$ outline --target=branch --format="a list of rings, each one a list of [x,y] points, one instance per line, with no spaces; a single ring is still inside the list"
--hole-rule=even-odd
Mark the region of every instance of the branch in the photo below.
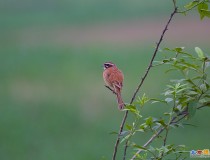
[[[154,60],[154,58],[155,58],[160,45],[162,41],[166,31],[168,30],[168,27],[173,17],[177,12],[177,8],[175,8],[170,17],[163,31],[162,32],[161,36],[157,44],[154,52],[149,64],[147,69],[146,70],[145,74],[144,75],[141,79],[141,81],[136,90],[134,93],[134,94],[131,100],[131,102],[132,104],[139,90],[144,82],[144,81],[148,74],[152,66],[152,64]]]
[[[149,64],[145,73],[141,80],[141,81],[138,86],[131,100],[131,103],[133,103],[134,99],[135,99],[138,92],[144,82],[144,81],[148,74],[152,66],[153,61],[156,56],[157,52],[162,41],[166,31],[168,30],[168,27],[172,19],[177,12],[177,7],[175,7],[173,12],[172,12],[166,25],[162,32],[161,36],[157,44],[154,52]],[[148,146],[158,135],[162,133],[162,132],[165,128],[164,127],[162,128],[147,141],[143,146],[144,147]],[[136,153],[131,159],[131,160],[135,159],[137,155],[141,152],[142,152],[142,149],[139,149]],[[125,157],[127,149],[127,141],[126,143],[124,153],[124,160],[125,158]],[[126,119],[124,120],[123,118],[123,123],[126,123],[124,122]],[[127,110],[126,113],[127,115]]]
[[[164,129],[166,129],[166,133],[164,138],[163,141],[163,146],[165,147],[166,146],[166,142],[168,137],[168,133],[169,131],[168,127],[166,128]],[[164,154],[164,152],[162,152],[160,158],[161,160],[163,158]],[[169,125],[168,124],[168,126],[169,126]]]
[[[132,104],[136,97],[136,96],[144,82],[152,66],[153,61],[156,56],[157,52],[162,41],[166,31],[168,30],[168,27],[173,17],[177,12],[177,8],[176,6],[170,17],[165,27],[162,32],[161,36],[156,46],[155,50],[151,59],[145,73],[136,89],[130,102],[130,104]],[[126,111],[123,119],[121,123],[120,130],[119,130],[117,139],[115,144],[112,160],[115,160],[116,159],[116,155],[120,139],[120,138],[119,134],[120,135],[124,127],[124,125],[128,115],[128,111]],[[123,159],[125,159],[127,148],[127,141],[124,149],[124,155]],[[157,136],[157,135],[153,137],[152,136],[151,141]],[[162,132],[162,128],[160,131],[161,131],[158,135]],[[149,143],[151,143],[150,141]],[[164,131],[164,128],[163,129]]]
[[[122,132],[124,125],[128,115],[128,111],[125,112],[121,125],[120,124],[120,128],[118,134],[118,135],[115,145],[112,159],[113,160],[117,159],[116,158],[117,150],[119,145],[121,132]]]
[[[205,107],[209,107],[210,105],[210,103],[207,103],[201,106],[197,107],[197,109],[200,109]]]
[[[173,117],[170,123],[168,124],[170,125],[174,123],[177,123],[186,117],[189,113],[185,111],[183,111],[183,112]],[[150,138],[143,146],[144,147],[146,147],[158,136],[166,129],[168,128],[166,127],[162,127],[159,131]],[[139,154],[144,150],[140,149],[134,154],[134,156],[130,159],[133,160],[137,157],[138,153]],[[164,145],[166,144],[167,134],[169,133],[166,133],[166,136],[164,140]],[[179,117],[179,116],[183,116],[180,118]],[[179,118],[178,120],[175,119]]]
[[[130,104],[132,104],[136,97],[136,96],[144,82],[144,81],[146,78],[152,66],[152,64],[155,58],[160,45],[166,32],[168,29],[168,27],[173,17],[177,12],[177,7],[175,7],[173,12],[172,12],[166,25],[162,32],[161,36],[156,46],[155,50],[148,66],[144,75],[141,79],[141,81],[138,86],[131,100]],[[124,153],[124,160],[125,160],[125,157],[127,149],[127,141],[125,146]],[[161,131],[157,136],[162,132],[162,128]],[[156,136],[153,137],[156,138]],[[151,143],[150,141],[149,143]],[[163,129],[164,131],[164,128]]]
[[[126,160],[126,156],[128,144],[128,140],[126,140],[124,150],[123,160]]]
[[[165,127],[162,127],[159,131],[150,138],[143,146],[143,147],[147,147],[152,141],[164,131]],[[134,160],[138,154],[142,152],[143,150],[144,149],[139,149],[135,154],[130,160]]]
[[[109,90],[113,92],[113,94],[117,94],[116,93],[113,89],[106,85],[104,86],[109,89]]]

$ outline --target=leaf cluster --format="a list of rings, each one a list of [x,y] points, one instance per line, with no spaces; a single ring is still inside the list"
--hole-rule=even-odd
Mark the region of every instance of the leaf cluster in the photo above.
[[[201,21],[204,17],[206,17],[210,18],[210,11],[208,6],[210,2],[209,0],[195,0],[193,1],[192,1],[184,6],[184,8],[187,10],[181,11],[179,12],[185,14],[188,12],[188,11],[194,9],[192,8],[197,8],[198,13],[199,13]]]
[[[131,113],[134,117],[134,121],[130,124],[126,123],[126,130],[123,131],[121,135],[123,137],[121,143],[125,141],[127,145],[135,150],[140,150],[144,151],[144,155],[136,154],[138,155],[134,155],[140,159],[147,157],[149,157],[152,159],[161,159],[169,155],[173,155],[175,159],[180,159],[180,157],[184,156],[185,150],[185,146],[183,145],[167,144],[166,142],[169,130],[186,125],[192,125],[187,123],[188,119],[193,117],[200,108],[206,107],[210,107],[210,87],[208,73],[210,66],[210,60],[209,56],[202,51],[199,47],[195,47],[195,54],[189,53],[182,47],[170,49],[171,48],[165,48],[162,52],[167,53],[168,57],[165,57],[163,60],[154,62],[153,66],[166,65],[170,67],[165,73],[172,72],[177,72],[181,75],[179,79],[170,80],[170,82],[165,88],[161,99],[157,98],[150,98],[145,94],[138,98],[135,103],[126,106],[125,110]],[[159,139],[164,142],[162,146],[157,147],[151,146],[142,146],[137,144],[133,139],[134,136],[140,136],[145,132],[152,133],[155,138]],[[163,113],[162,117],[159,118],[150,116],[148,117],[144,117],[141,115],[141,111],[144,107],[148,107],[151,105],[157,105],[157,103],[163,104],[166,106],[167,112]],[[161,131],[165,131],[166,135],[161,135]]]

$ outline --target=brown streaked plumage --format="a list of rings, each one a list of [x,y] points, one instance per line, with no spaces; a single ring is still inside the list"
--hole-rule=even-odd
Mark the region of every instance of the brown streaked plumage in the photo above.
[[[118,107],[121,111],[124,107],[124,103],[121,96],[121,93],[123,85],[123,81],[124,77],[122,72],[118,69],[116,65],[111,62],[108,62],[104,63],[104,65],[103,78],[107,86],[108,86],[114,91],[115,91],[117,97]]]

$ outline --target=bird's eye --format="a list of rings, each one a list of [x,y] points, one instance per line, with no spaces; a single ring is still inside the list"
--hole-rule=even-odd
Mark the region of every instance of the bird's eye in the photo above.
[[[105,63],[104,66],[106,68],[112,67],[113,65],[109,63]]]
[[[110,64],[106,64],[106,68],[108,68],[112,66]]]

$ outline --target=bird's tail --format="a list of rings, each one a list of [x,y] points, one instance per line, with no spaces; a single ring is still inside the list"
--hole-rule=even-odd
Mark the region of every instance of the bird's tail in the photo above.
[[[120,93],[117,93],[117,98],[118,106],[119,110],[125,109],[124,108],[124,102],[123,101]]]

